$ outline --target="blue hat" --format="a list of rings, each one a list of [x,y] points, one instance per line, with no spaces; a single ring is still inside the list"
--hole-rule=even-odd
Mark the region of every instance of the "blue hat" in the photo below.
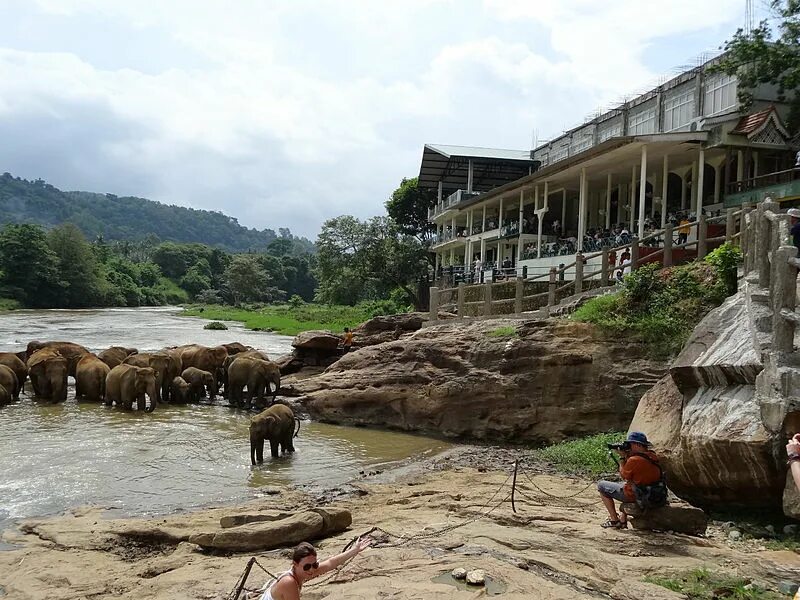
[[[632,431],[628,435],[626,441],[628,442],[641,444],[647,446],[651,445],[647,438],[645,434],[641,432]]]

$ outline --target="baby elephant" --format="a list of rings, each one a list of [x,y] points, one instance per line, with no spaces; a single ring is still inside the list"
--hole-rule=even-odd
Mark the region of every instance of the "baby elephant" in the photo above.
[[[249,429],[250,437],[251,464],[263,463],[263,452],[265,440],[269,440],[272,458],[279,458],[279,447],[285,452],[294,452],[293,439],[299,431],[299,420],[294,415],[290,407],[283,404],[275,404],[252,418]],[[295,431],[295,423],[297,423],[297,431]]]
[[[197,401],[205,395],[207,390],[209,399],[213,400],[217,392],[216,381],[213,374],[195,367],[188,367],[182,372],[181,377],[189,384],[191,391],[192,401]]]
[[[184,404],[193,401],[192,393],[190,384],[185,381],[182,377],[177,376],[170,382],[170,396],[171,402]]]

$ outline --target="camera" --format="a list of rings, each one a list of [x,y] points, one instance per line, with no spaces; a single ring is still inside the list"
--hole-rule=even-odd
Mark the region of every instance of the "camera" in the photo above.
[[[630,450],[631,446],[630,442],[626,441],[624,442],[607,444],[607,448],[610,450],[621,450],[625,451]]]

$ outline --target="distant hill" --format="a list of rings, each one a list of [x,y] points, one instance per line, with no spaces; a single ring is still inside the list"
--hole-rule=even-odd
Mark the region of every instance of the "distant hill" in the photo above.
[[[263,250],[272,241],[279,237],[294,239],[296,248],[314,252],[313,243],[306,239],[292,236],[288,229],[279,228],[279,235],[272,229],[257,230],[241,226],[236,219],[219,212],[169,205],[137,197],[118,197],[114,195],[85,192],[64,192],[41,180],[29,181],[4,173],[0,178],[0,223],[37,223],[48,228],[68,221],[79,227],[90,241],[101,235],[107,240],[136,240],[155,235],[162,241],[198,242],[236,252]]]

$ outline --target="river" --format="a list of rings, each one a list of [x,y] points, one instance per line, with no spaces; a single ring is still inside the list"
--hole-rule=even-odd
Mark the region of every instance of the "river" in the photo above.
[[[61,513],[71,507],[90,504],[108,507],[114,513],[130,515],[154,515],[216,503],[237,501],[257,496],[259,487],[269,485],[327,486],[341,483],[358,475],[361,470],[379,470],[412,456],[430,455],[446,448],[447,443],[419,436],[304,422],[295,445],[298,452],[290,456],[266,460],[262,466],[250,467],[248,425],[251,414],[218,403],[181,406],[160,405],[154,413],[127,412],[101,405],[75,401],[71,380],[67,402],[57,405],[34,401],[24,393],[19,401],[0,409],[0,531],[19,518]],[[271,333],[246,331],[239,323],[228,323],[229,331],[204,331],[205,320],[178,316],[181,309],[170,308],[22,311],[0,314],[0,350],[21,351],[30,340],[69,340],[96,351],[117,344],[147,350],[188,343],[209,345],[237,341],[256,347],[275,357],[290,351],[292,338]]]

